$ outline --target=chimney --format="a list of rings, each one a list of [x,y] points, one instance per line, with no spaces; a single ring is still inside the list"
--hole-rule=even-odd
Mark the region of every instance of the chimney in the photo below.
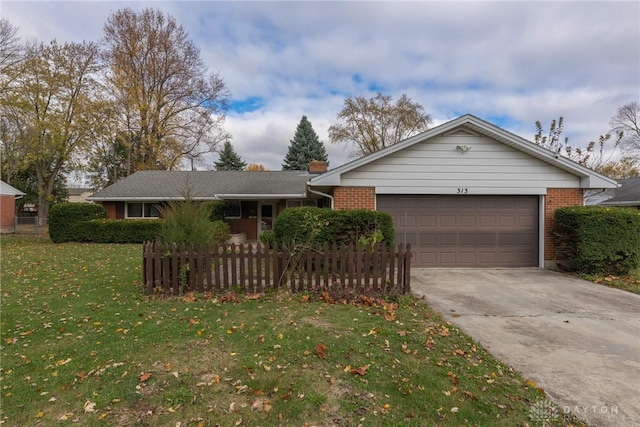
[[[311,160],[313,161],[310,161],[308,170],[310,174],[320,174],[326,172],[327,170],[328,163],[325,161]]]

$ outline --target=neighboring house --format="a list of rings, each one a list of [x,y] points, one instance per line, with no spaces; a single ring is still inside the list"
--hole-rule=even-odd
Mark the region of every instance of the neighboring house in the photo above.
[[[86,187],[67,187],[67,190],[69,197],[68,201],[71,203],[83,203],[88,201],[87,197],[88,198],[92,193],[91,189]]]
[[[625,179],[619,180],[620,188],[609,189],[602,193],[601,198],[602,201],[598,204],[603,206],[626,207],[640,209],[640,178],[631,178],[629,179]]]
[[[21,198],[26,194],[3,181],[0,181],[0,233],[11,233],[16,232],[16,215],[15,200]]]
[[[301,206],[324,206],[324,198],[308,190],[307,183],[314,173],[326,170],[326,162],[314,162],[310,168],[311,172],[301,171],[139,171],[88,197],[89,201],[100,202],[106,208],[108,217],[117,219],[132,218],[159,218],[160,214],[159,207],[173,200],[181,200],[187,194],[194,200],[224,201],[227,207],[225,220],[231,225],[231,233],[246,233],[247,239],[254,240],[265,230],[270,230],[278,213],[288,207]]]
[[[583,191],[616,188],[617,182],[474,116],[465,115],[370,155],[323,173],[318,161],[307,172],[138,172],[91,196],[89,200],[102,202],[111,218],[158,217],[156,206],[159,202],[182,197],[187,186],[193,190],[191,194],[200,199],[227,201],[235,219],[230,220],[233,232],[244,231],[250,240],[269,227],[278,212],[287,207],[311,204],[327,205],[335,209],[375,209],[390,213],[394,218],[396,243],[411,243],[413,255],[412,267],[555,267],[555,250],[550,235],[555,208],[583,204]]]

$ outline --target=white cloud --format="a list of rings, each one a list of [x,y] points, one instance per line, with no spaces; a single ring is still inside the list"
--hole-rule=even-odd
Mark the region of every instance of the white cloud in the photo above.
[[[2,15],[19,26],[23,38],[70,40],[97,40],[110,13],[127,5],[137,9],[147,6],[163,9],[185,27],[212,71],[220,72],[236,100],[261,99],[260,109],[243,113],[230,112],[226,127],[234,136],[232,143],[245,161],[264,164],[268,169],[279,169],[301,115],[307,115],[328,150],[332,167],[346,162],[348,149],[328,143],[327,131],[347,96],[373,96],[377,90],[396,97],[403,93],[424,106],[437,124],[466,112],[488,119],[501,117],[510,131],[531,139],[536,119],[546,125],[557,116],[565,116],[565,132],[574,144],[587,143],[608,130],[608,121],[620,105],[640,98],[640,2],[511,2],[224,2],[210,1],[186,2],[2,2]]]

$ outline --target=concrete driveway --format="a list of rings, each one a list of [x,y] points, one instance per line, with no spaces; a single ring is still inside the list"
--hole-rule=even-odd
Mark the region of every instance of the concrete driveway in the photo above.
[[[570,411],[589,424],[595,426],[640,426],[640,295],[614,289],[543,269],[525,268],[521,269],[412,269],[412,284],[413,294],[426,296],[426,302],[446,319],[454,323],[499,359],[522,373],[524,377],[537,383],[558,406],[561,412]]]

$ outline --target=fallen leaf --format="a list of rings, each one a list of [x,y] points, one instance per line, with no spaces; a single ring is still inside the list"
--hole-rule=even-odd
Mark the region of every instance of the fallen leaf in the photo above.
[[[95,402],[86,401],[84,405],[84,412],[86,413],[95,412],[95,408],[96,404]]]
[[[361,367],[352,369],[350,372],[355,375],[359,375],[363,376],[366,375],[369,367],[370,366],[366,365]]]
[[[143,373],[138,377],[140,381],[140,382],[144,382],[148,380],[150,378],[151,374],[149,373]]]
[[[324,343],[320,343],[316,345],[315,348],[316,353],[320,359],[324,359],[326,356],[325,352],[327,349],[326,345],[322,344]]]

